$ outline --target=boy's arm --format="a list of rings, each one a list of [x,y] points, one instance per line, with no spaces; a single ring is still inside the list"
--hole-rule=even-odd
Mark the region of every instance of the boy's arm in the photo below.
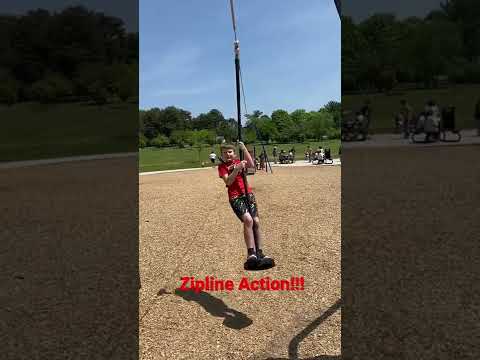
[[[255,167],[255,164],[249,152],[243,142],[239,142],[239,146],[240,148],[243,152],[245,156],[245,160],[247,161],[247,167]]]
[[[224,174],[222,177],[222,178],[227,186],[230,186],[234,181],[239,172],[243,169],[243,167],[241,163],[240,163],[235,166],[234,167],[232,172],[230,175]]]

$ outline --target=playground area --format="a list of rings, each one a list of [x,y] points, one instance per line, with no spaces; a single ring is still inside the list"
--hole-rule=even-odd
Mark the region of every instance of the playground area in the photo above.
[[[241,224],[232,211],[228,202],[225,186],[218,176],[216,168],[149,175],[141,175],[139,179],[139,251],[141,286],[139,294],[140,359],[338,359],[340,355],[341,327],[340,297],[341,293],[340,166],[277,166],[272,174],[261,172],[249,177],[258,204],[265,251],[275,259],[277,266],[265,271],[246,272],[242,267],[246,253]],[[269,290],[248,291],[240,289],[196,292],[180,290],[182,277],[206,278],[207,276],[239,284],[243,278],[279,280],[304,277],[304,290],[277,291]]]

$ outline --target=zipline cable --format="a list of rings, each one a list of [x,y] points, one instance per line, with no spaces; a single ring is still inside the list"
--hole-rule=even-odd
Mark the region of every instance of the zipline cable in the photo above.
[[[235,18],[235,14],[233,0],[230,0],[230,5],[232,21],[234,34],[235,42],[237,42],[236,22]]]

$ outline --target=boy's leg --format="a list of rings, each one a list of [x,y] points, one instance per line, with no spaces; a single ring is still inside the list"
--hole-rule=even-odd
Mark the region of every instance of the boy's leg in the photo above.
[[[244,238],[247,249],[247,259],[243,267],[247,270],[253,270],[257,269],[258,261],[257,253],[257,249],[255,245],[255,237],[253,229],[254,225],[250,203],[246,198],[247,197],[242,196],[242,197],[237,198],[230,201],[231,206],[238,218],[242,221],[244,229]],[[254,197],[253,200],[254,203]]]
[[[258,216],[257,216],[253,218],[253,230],[257,247],[256,250],[256,254],[258,259],[258,263],[257,268],[260,269],[267,269],[272,267],[276,265],[274,259],[264,254],[262,248],[262,239],[260,229],[259,219]]]
[[[262,248],[261,234],[260,229],[259,217],[257,216],[256,215],[253,219],[253,231],[256,247],[258,248],[257,250]]]
[[[255,243],[253,229],[253,219],[249,211],[247,203],[247,199],[243,196],[230,200],[230,204],[234,212],[243,224],[244,230],[244,237],[247,249],[253,249],[255,252]]]
[[[254,237],[253,228],[254,221],[251,216],[247,211],[242,217],[242,221],[244,225],[244,237],[247,249],[247,258],[244,264],[244,270],[254,270],[258,268],[258,262],[259,260],[257,256]]]
[[[244,236],[245,242],[247,249],[251,249],[256,250],[255,245],[255,241],[253,229],[254,223],[254,221],[251,216],[247,211],[241,218],[243,223],[244,229]]]

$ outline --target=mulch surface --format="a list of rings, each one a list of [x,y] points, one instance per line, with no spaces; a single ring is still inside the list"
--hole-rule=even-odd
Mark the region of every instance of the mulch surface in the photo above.
[[[480,197],[480,168],[479,163],[480,145],[458,146],[409,146],[394,148],[368,148],[344,149],[342,156],[342,353],[345,358],[372,359],[479,359],[480,354],[478,322],[479,318],[480,271],[479,258],[480,208],[478,204]]]
[[[258,203],[265,252],[276,260],[277,267],[261,272],[247,272],[242,268],[246,253],[242,226],[230,208],[225,187],[214,168],[196,172],[170,173],[140,177],[139,199],[140,269],[141,280],[140,299],[140,358],[145,359],[265,359],[311,358],[317,356],[324,358],[337,357],[340,353],[340,259],[341,255],[340,230],[340,183],[341,167],[313,167],[275,168],[273,174],[258,173],[249,179]],[[203,279],[207,276],[233,281],[236,287],[244,276],[252,280],[267,277],[278,280],[304,276],[304,291],[247,291],[236,288],[232,291],[205,291],[201,293],[178,291],[183,276]]]
[[[109,358],[134,358],[138,353],[138,280],[136,276],[138,265],[137,251],[138,247],[137,200],[138,178],[136,158],[121,158],[6,169],[0,169],[0,209],[1,215],[0,238],[0,326],[3,359],[75,358],[90,359]]]

